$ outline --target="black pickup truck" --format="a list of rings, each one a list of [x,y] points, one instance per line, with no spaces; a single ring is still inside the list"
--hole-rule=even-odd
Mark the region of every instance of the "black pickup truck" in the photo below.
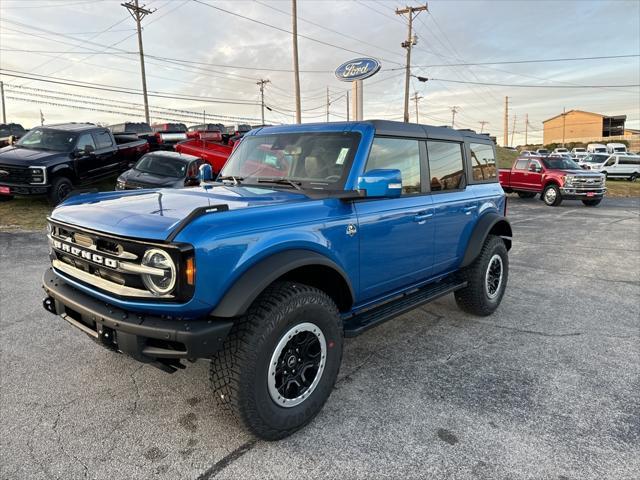
[[[47,195],[53,205],[60,203],[74,188],[96,182],[125,170],[131,164],[135,162],[145,153],[149,151],[149,143],[136,137],[113,135],[107,128],[85,123],[69,123],[33,128],[14,145],[0,149],[0,199],[6,199],[18,195]]]

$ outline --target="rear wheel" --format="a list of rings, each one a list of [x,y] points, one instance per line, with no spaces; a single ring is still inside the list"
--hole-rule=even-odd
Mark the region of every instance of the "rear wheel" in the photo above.
[[[342,323],[334,302],[323,292],[315,288],[291,282],[279,282],[266,289],[252,305],[246,315],[237,321],[223,347],[211,360],[210,379],[218,403],[232,412],[236,419],[255,435],[268,440],[274,440],[286,437],[310,422],[321,409],[333,389],[341,363],[343,342]]]
[[[73,185],[70,179],[61,175],[60,177],[55,178],[51,185],[51,189],[48,196],[50,204],[53,206],[55,206],[62,202],[69,194],[73,190]]]
[[[557,206],[561,204],[562,200],[561,192],[557,185],[553,184],[549,184],[544,190],[541,197],[545,204],[549,206]]]
[[[640,175],[638,173],[634,173],[629,177],[629,181],[635,182],[636,181],[637,181],[639,177],[640,179]]]
[[[601,203],[602,199],[590,199],[588,200],[582,200],[582,203],[586,206],[596,206]]]
[[[519,197],[525,199],[531,198],[535,197],[536,193],[534,192],[517,192]]]
[[[467,283],[466,287],[455,292],[456,304],[465,312],[481,316],[487,316],[494,312],[500,304],[505,291],[508,278],[508,255],[504,241],[499,237],[489,234],[479,255],[473,263],[463,271],[463,276]]]

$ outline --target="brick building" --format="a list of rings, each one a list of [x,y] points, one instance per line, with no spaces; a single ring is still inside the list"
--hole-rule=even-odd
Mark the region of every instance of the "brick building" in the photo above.
[[[546,145],[552,143],[580,142],[589,139],[596,141],[604,139],[607,137],[616,137],[624,135],[625,127],[626,115],[610,116],[578,110],[571,110],[543,121],[543,143]]]

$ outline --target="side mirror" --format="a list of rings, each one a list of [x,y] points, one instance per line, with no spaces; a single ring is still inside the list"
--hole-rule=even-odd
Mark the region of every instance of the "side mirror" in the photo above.
[[[402,180],[400,170],[396,169],[376,169],[365,173],[364,175],[358,178],[358,190],[365,190],[367,198],[376,197],[380,197],[395,198],[400,196],[402,192]]]
[[[130,162],[127,164],[127,168],[131,169],[132,168],[135,166],[135,162]]]
[[[533,164],[529,166],[529,171],[534,172],[536,173],[540,171],[538,167],[534,164]]]
[[[93,154],[94,150],[95,150],[93,146],[89,145],[85,145],[83,150],[83,154],[88,156],[89,155]]]
[[[208,181],[211,181],[213,177],[213,173],[211,165],[210,165],[206,163],[199,167],[199,180],[204,182]]]

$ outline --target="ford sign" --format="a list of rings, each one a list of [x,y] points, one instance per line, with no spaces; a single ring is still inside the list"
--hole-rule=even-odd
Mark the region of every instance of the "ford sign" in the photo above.
[[[344,63],[335,70],[335,74],[338,80],[352,82],[350,81],[362,80],[372,76],[380,70],[381,66],[378,60],[371,58],[358,58]]]

